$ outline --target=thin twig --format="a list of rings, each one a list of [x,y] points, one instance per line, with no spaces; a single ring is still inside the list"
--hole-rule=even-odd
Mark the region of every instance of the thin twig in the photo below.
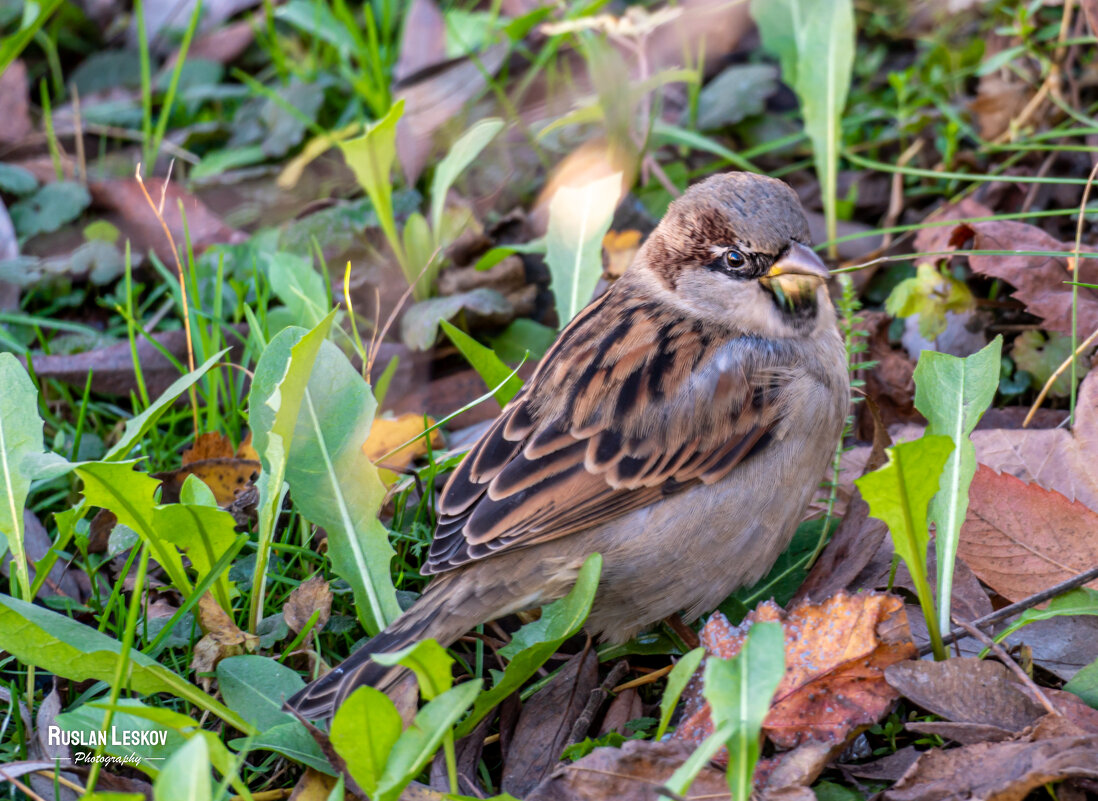
[[[1004,665],[1016,675],[1033,699],[1042,705],[1048,713],[1057,715],[1061,714],[1038,685],[1033,680],[997,642],[971,624],[954,617],[953,621],[995,654]]]
[[[631,689],[649,684],[654,683],[668,674],[673,669],[674,663],[641,676],[637,678],[616,686],[611,689],[612,693],[616,694],[628,689]]]
[[[145,185],[141,175],[141,163],[138,162],[135,172],[135,177],[147,201],[161,225],[162,229],[168,240],[176,264],[181,293],[189,370],[194,373],[195,363],[193,340],[190,322],[189,305],[185,278],[179,252],[170,229],[163,216],[163,205],[165,200],[167,184],[171,174],[172,164],[169,165],[168,177],[163,182],[159,207],[153,201]],[[199,423],[196,391],[193,383],[189,389],[195,431],[199,432]]]
[[[1098,579],[1098,566],[1097,566],[1019,601],[969,622],[973,626],[984,628],[1009,619],[1026,610],[1057,596]],[[963,628],[954,628],[943,639],[943,644],[950,644],[957,640],[969,636]],[[927,647],[919,652],[921,656],[931,653]]]

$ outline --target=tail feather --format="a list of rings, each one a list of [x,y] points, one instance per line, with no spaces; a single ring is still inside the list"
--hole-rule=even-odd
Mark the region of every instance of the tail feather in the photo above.
[[[383,666],[373,661],[372,655],[397,651],[431,636],[446,647],[471,627],[483,621],[479,604],[456,605],[450,602],[448,587],[453,583],[436,581],[420,600],[387,628],[368,641],[333,670],[305,687],[285,702],[284,707],[307,719],[314,720],[330,718],[348,696],[360,686],[372,686],[383,691],[404,672],[404,668]]]

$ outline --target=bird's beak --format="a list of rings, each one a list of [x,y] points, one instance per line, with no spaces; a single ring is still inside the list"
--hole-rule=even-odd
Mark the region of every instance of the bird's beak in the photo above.
[[[829,277],[829,271],[823,262],[809,247],[794,241],[785,255],[773,264],[766,277],[772,279],[781,276],[805,276],[815,278],[824,283]]]

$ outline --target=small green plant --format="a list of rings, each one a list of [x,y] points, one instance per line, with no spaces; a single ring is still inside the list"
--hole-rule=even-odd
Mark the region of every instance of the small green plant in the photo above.
[[[372,202],[384,235],[416,298],[420,300],[429,296],[442,263],[441,252],[464,226],[465,219],[453,221],[444,216],[446,196],[454,181],[500,131],[504,123],[497,119],[482,120],[472,127],[455,143],[450,152],[436,168],[431,188],[430,221],[417,211],[406,218],[402,232],[398,232],[393,206],[392,170],[396,159],[397,125],[403,113],[403,101],[398,101],[383,118],[367,128],[363,135],[340,143],[344,158]]]

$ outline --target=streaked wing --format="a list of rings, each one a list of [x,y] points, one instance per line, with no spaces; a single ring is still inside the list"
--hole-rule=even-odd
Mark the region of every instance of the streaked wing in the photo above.
[[[524,547],[591,528],[693,485],[715,482],[764,445],[781,416],[782,369],[756,361],[768,348],[738,348],[726,337],[711,337],[700,323],[656,313],[655,305],[622,292],[611,292],[585,310],[565,330],[522,392],[513,400],[452,475],[440,499],[438,525],[424,573],[439,573],[507,549]]]

